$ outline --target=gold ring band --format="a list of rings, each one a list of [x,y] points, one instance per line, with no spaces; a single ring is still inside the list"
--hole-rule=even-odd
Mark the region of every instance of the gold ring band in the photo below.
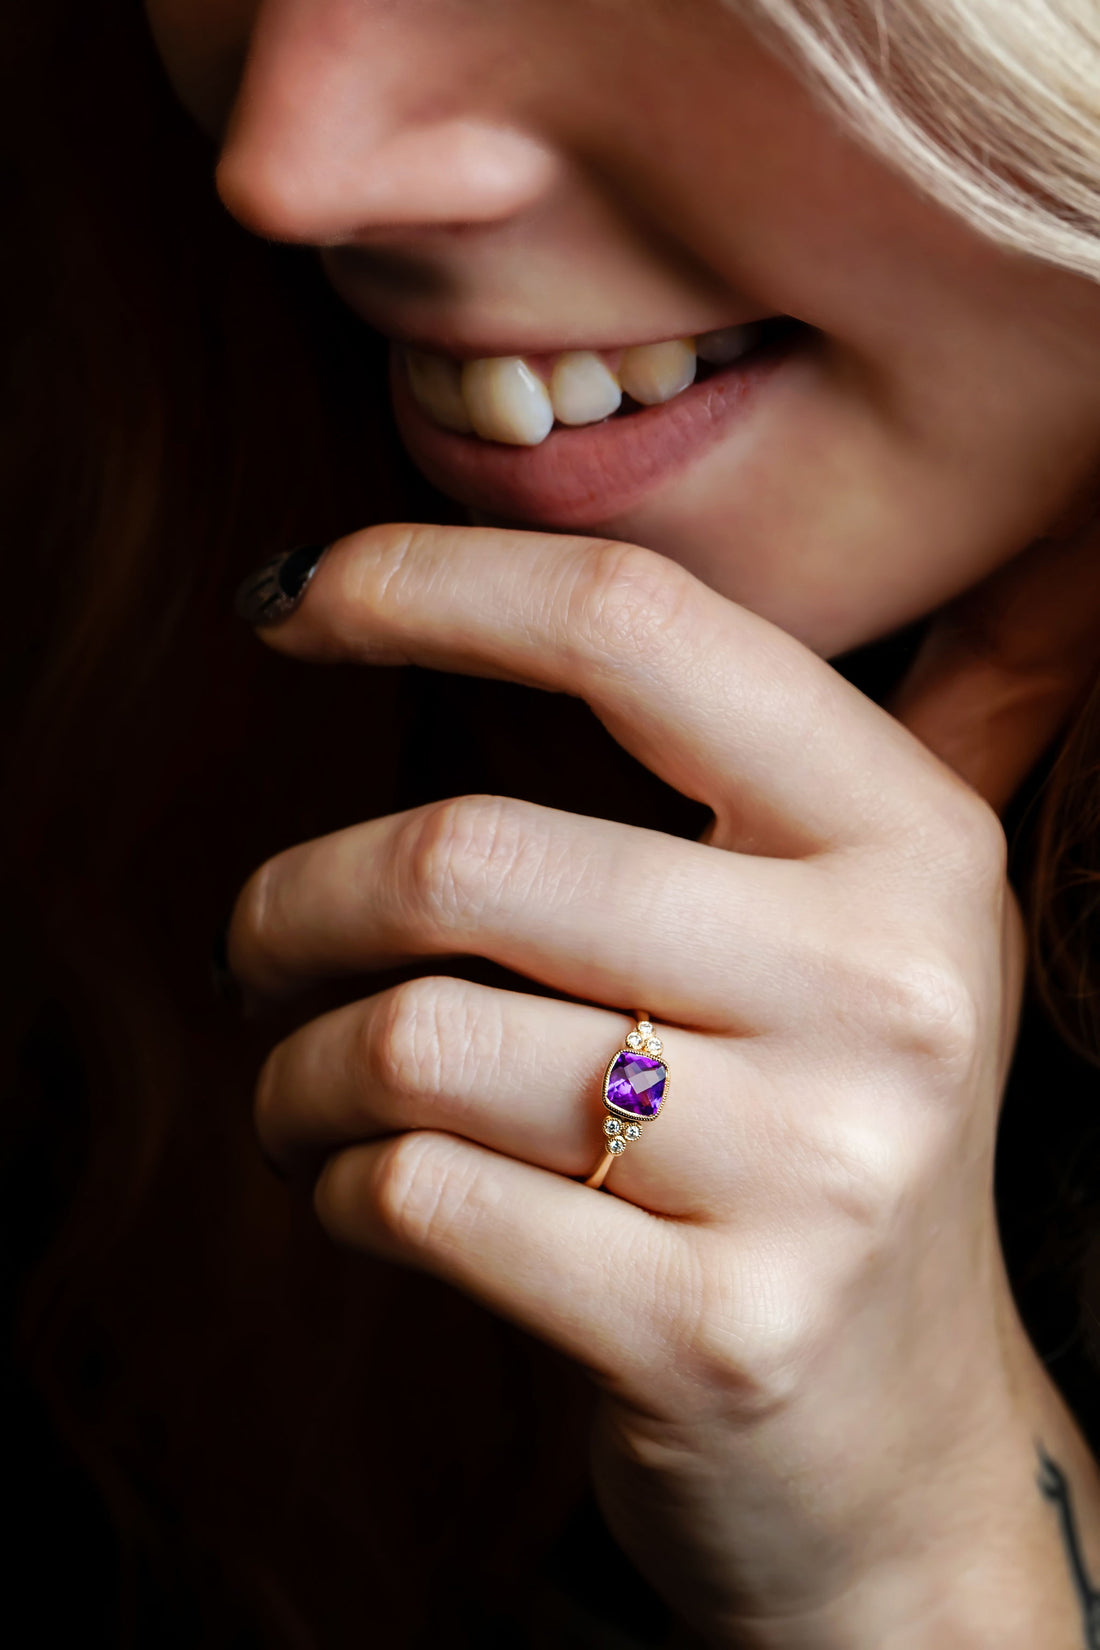
[[[656,1118],[667,1099],[669,1085],[667,1066],[663,1060],[663,1045],[647,1013],[634,1011],[635,1028],[627,1034],[623,1045],[611,1058],[605,1072],[603,1084],[603,1099],[606,1115],[603,1122],[604,1149],[594,1170],[582,1183],[596,1190],[602,1185],[611,1166],[630,1144],[642,1139],[646,1123]]]

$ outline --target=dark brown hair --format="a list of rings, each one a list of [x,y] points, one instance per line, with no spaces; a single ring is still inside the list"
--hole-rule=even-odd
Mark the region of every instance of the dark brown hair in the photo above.
[[[397,449],[385,414],[383,346],[330,297],[309,253],[253,241],[230,220],[213,193],[212,152],[171,99],[136,0],[44,0],[4,12],[0,53],[6,155],[3,468],[5,742],[4,915],[12,978],[4,1003],[6,1200],[23,1372],[56,1435],[107,1504],[123,1568],[82,1581],[100,1592],[108,1643],[170,1643],[195,1614],[194,1643],[407,1644],[459,1628],[468,1600],[513,1596],[583,1480],[583,1386],[564,1362],[429,1279],[337,1253],[317,1231],[306,1195],[281,1185],[260,1161],[250,1127],[250,1085],[272,1029],[243,1027],[208,989],[210,943],[247,873],[277,848],[398,805],[409,694],[404,676],[290,668],[258,645],[231,612],[236,582],[272,552],[379,520],[435,512]],[[35,1604],[43,1640],[59,1591],[45,1584]],[[57,1478],[32,1460],[27,1495]]]

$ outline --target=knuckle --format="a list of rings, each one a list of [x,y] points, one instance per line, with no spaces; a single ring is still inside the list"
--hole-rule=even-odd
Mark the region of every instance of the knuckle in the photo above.
[[[928,1205],[930,1188],[942,1182],[948,1153],[958,1153],[955,1127],[908,1130],[903,1136],[874,1116],[877,1090],[869,1075],[861,1121],[842,1114],[827,1129],[815,1128],[786,1158],[787,1171],[794,1174],[804,1215],[792,1226],[750,1222],[731,1244],[727,1227],[717,1227],[701,1241],[678,1279],[676,1337],[678,1373],[725,1413],[752,1420],[768,1418],[803,1397],[869,1293],[880,1293],[896,1270],[899,1254],[911,1244],[914,1221]]]
[[[893,1230],[898,1207],[905,1201],[916,1159],[913,1128],[900,1137],[895,1127],[882,1120],[881,1094],[877,1076],[867,1074],[855,1092],[847,1091],[844,1104],[824,1106],[788,1143],[788,1169],[808,1192],[829,1223],[873,1243],[877,1235]]]
[[[475,795],[451,799],[430,806],[411,822],[405,855],[407,892],[414,910],[434,930],[462,930],[478,920],[499,895],[501,887],[522,872],[533,858],[530,811],[520,802],[508,798]]]
[[[966,860],[976,881],[984,888],[990,885],[1003,886],[1007,879],[1009,851],[1007,837],[1001,820],[993,808],[979,798],[975,798],[963,835],[963,848]]]
[[[1005,830],[995,810],[981,797],[960,781],[943,803],[938,820],[934,848],[937,875],[942,878],[945,869],[952,874],[956,885],[984,896],[1003,885],[1007,879],[1008,845]]]
[[[386,993],[375,1011],[361,1022],[358,1075],[361,1086],[387,1095],[401,1106],[426,1098],[432,1100],[431,1114],[438,1127],[463,1127],[471,1109],[476,1113],[486,1094],[499,1081],[505,1034],[501,1015],[483,995],[466,981],[444,976],[412,979]]]
[[[942,1167],[942,1159],[927,1140],[917,1151],[870,1140],[853,1146],[846,1141],[841,1149],[847,1161],[829,1168],[825,1184],[815,1183],[809,1201],[813,1217],[779,1232],[773,1227],[742,1235],[735,1246],[720,1240],[717,1255],[708,1247],[701,1252],[695,1275],[682,1293],[677,1365],[703,1391],[722,1396],[723,1409],[736,1408],[742,1417],[761,1419],[803,1396],[869,1290],[880,1291],[897,1265],[899,1246],[909,1241],[914,1204],[924,1202],[930,1177]],[[857,1186],[855,1178],[871,1160],[873,1183]]]
[[[928,1064],[953,1084],[970,1071],[981,1050],[983,1031],[981,1009],[974,986],[961,969],[945,957],[907,955],[886,959],[866,977],[866,986],[872,1002],[876,1032],[894,1054]]]
[[[443,1080],[446,1047],[451,1040],[446,1021],[453,1019],[444,1001],[448,983],[428,976],[406,982],[389,991],[373,1015],[365,1017],[361,1024],[360,1064],[370,1084],[395,1097],[411,1098],[438,1090]]]
[[[671,638],[693,582],[679,565],[641,546],[613,541],[595,541],[593,553],[585,558],[566,605],[567,634],[581,640],[588,658],[599,661],[620,659],[628,645],[632,654],[643,643],[649,661],[665,637]]]
[[[443,1137],[419,1130],[399,1135],[383,1149],[376,1164],[371,1191],[375,1217],[389,1240],[405,1251],[424,1252],[445,1247],[464,1199],[465,1177],[458,1174],[456,1152]]]
[[[961,970],[944,961],[926,961],[922,964],[909,964],[900,978],[895,974],[891,992],[899,1002],[902,1028],[917,1053],[931,1056],[937,1064],[953,1071],[970,1066],[981,1044],[981,1014],[975,990]]]
[[[701,1256],[689,1294],[690,1308],[682,1323],[678,1344],[678,1366],[699,1390],[718,1397],[724,1411],[735,1410],[741,1419],[762,1420],[791,1401],[803,1389],[818,1346],[820,1307],[809,1284],[806,1266],[796,1267],[782,1253],[764,1253],[761,1245],[746,1244],[735,1256],[727,1249]]]

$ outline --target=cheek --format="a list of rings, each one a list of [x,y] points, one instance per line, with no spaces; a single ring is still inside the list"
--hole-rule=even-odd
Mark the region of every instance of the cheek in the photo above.
[[[610,536],[640,542],[680,563],[717,590],[775,623],[827,658],[875,639],[937,608],[979,581],[1038,537],[1092,477],[1100,443],[1100,420],[1086,418],[1079,397],[1074,399],[1075,419],[1024,421],[993,434],[984,446],[951,425],[945,409],[937,421],[943,439],[906,437],[881,411],[808,367],[794,373],[745,434],[715,450],[635,511],[596,528]]]

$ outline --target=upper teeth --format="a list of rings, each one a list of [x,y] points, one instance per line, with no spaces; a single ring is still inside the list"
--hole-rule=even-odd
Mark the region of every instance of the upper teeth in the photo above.
[[[635,400],[644,405],[662,404],[686,388],[694,381],[697,367],[697,352],[694,340],[676,340],[670,342],[634,347],[624,353],[620,371],[620,379],[625,390]]]
[[[556,418],[566,425],[581,425],[607,418],[618,409],[622,400],[622,380],[613,373],[599,356],[589,351],[570,351],[559,356],[553,367],[547,391]]]
[[[616,371],[600,355],[586,350],[566,351],[555,359],[546,382],[522,356],[483,358],[462,364],[448,357],[406,350],[409,385],[418,404],[436,423],[459,433],[475,433],[485,439],[513,445],[537,446],[550,434],[555,422],[577,426],[605,419],[618,409],[624,392],[643,405],[657,405],[673,398],[694,381],[698,358],[712,364],[727,364],[746,352],[755,340],[756,328],[744,326],[723,329],[698,337],[636,346],[620,352]]]
[[[469,361],[461,370],[461,395],[474,430],[485,439],[522,445],[538,445],[548,436],[553,426],[555,414],[549,395],[538,377],[520,356]]]
[[[470,433],[473,427],[465,407],[457,363],[446,357],[407,350],[406,357],[410,386],[417,401],[425,411],[444,427],[462,433]]]

